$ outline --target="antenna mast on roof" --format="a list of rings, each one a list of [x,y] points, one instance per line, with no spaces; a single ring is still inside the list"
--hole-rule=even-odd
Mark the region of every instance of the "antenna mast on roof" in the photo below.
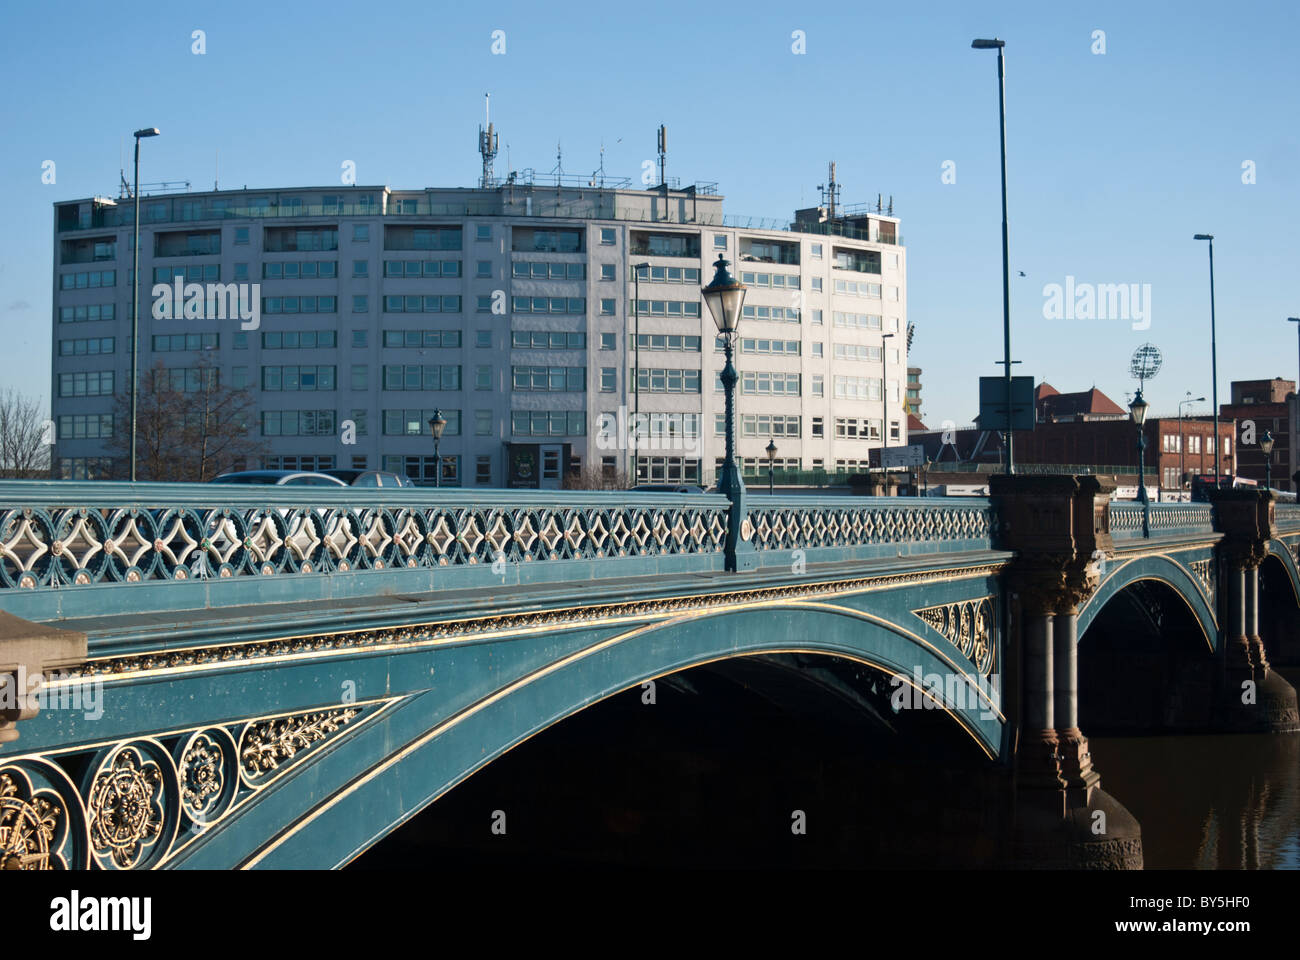
[[[499,139],[490,120],[490,93],[485,93],[485,120],[486,128],[480,126],[479,137],[479,151],[482,157],[482,173],[480,183],[480,187],[484,189],[492,188],[494,179],[493,168],[493,161],[498,153],[498,143]]]
[[[666,167],[666,125],[661,124],[657,133],[657,145],[660,173],[660,182],[661,186],[667,186],[665,171]]]
[[[600,163],[597,170],[593,172],[591,180],[589,182],[589,186],[595,187],[599,182],[599,186],[603,188],[605,181],[605,175],[603,163],[605,149],[602,138],[600,150]]]

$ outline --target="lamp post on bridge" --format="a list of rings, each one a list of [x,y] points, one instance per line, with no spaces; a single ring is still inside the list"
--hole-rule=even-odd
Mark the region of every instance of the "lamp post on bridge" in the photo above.
[[[773,495],[774,491],[774,483],[773,474],[775,457],[777,452],[777,448],[773,440],[769,440],[769,443],[765,449],[767,455],[769,468],[768,472],[769,488],[769,496]]]
[[[1220,455],[1221,439],[1219,435],[1219,406],[1217,400],[1217,346],[1215,322],[1215,304],[1213,258],[1213,234],[1196,234],[1193,239],[1208,241],[1211,315],[1212,402],[1215,484],[1216,489],[1221,488]]]
[[[743,510],[744,483],[736,464],[735,437],[735,389],[738,379],[738,374],[733,362],[733,349],[746,292],[745,286],[732,276],[727,269],[728,261],[720,255],[715,263],[715,275],[710,283],[702,289],[702,295],[724,340],[725,364],[720,376],[725,393],[725,457],[718,483],[719,491],[731,500],[727,533],[727,564],[730,570],[736,570]]]
[[[440,409],[435,409],[433,416],[428,420],[434,442],[435,458],[435,487],[440,487],[441,468],[440,453],[440,440],[448,421],[442,415]]]
[[[131,387],[130,400],[131,413],[130,432],[130,481],[137,481],[137,436],[139,325],[139,271],[140,213],[139,180],[140,139],[161,135],[159,129],[155,127],[140,129],[134,132],[135,143],[134,158],[134,225],[132,291]]]
[[[1274,446],[1274,439],[1270,431],[1266,430],[1259,442],[1260,448],[1265,457],[1265,490],[1271,489],[1271,457]]]
[[[1145,455],[1146,439],[1143,427],[1148,407],[1148,403],[1144,399],[1140,388],[1130,405],[1132,419],[1138,429],[1138,439],[1137,444],[1139,456],[1139,487],[1138,496],[1143,506],[1142,536],[1149,539],[1149,500],[1145,485]]]

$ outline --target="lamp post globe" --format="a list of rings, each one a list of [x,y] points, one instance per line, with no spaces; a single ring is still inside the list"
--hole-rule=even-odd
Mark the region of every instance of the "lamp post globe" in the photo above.
[[[440,455],[440,440],[448,421],[442,415],[440,409],[435,409],[433,416],[428,421],[434,441],[435,459],[435,487],[440,487],[441,468]]]

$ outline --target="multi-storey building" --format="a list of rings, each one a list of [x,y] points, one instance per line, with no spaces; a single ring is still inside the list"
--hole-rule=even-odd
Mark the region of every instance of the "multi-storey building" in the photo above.
[[[1263,485],[1266,476],[1265,457],[1257,442],[1268,430],[1276,443],[1272,453],[1271,480],[1274,489],[1294,490],[1293,474],[1300,466],[1293,466],[1293,445],[1296,431],[1293,422],[1296,399],[1296,381],[1279,378],[1270,380],[1232,381],[1230,385],[1231,402],[1220,406],[1220,420],[1237,420],[1240,474]]]
[[[512,182],[486,189],[391,190],[381,186],[202,192],[141,198],[139,366],[191,370],[206,355],[225,383],[255,392],[258,430],[271,452],[250,467],[310,469],[359,466],[403,472],[421,481],[466,486],[559,486],[566,471],[597,467],[650,482],[713,482],[723,455],[722,348],[700,293],[722,255],[749,289],[736,345],[738,453],[748,473],[766,472],[768,442],[776,442],[778,469],[856,470],[887,430],[891,446],[906,442],[906,264],[897,219],[879,211],[828,217],[824,209],[798,211],[794,222],[759,229],[723,216],[722,198],[703,184],[682,190],[551,186]],[[123,476],[106,443],[114,429],[114,396],[130,390],[133,201],[94,198],[55,204],[53,399],[59,475],[67,477]],[[155,309],[155,286],[178,281],[188,284],[234,284],[259,315],[256,324],[220,307],[232,291],[204,286],[202,317],[170,319]],[[427,422],[436,408],[448,419],[436,467]],[[628,436],[634,422],[644,435],[634,456]]]

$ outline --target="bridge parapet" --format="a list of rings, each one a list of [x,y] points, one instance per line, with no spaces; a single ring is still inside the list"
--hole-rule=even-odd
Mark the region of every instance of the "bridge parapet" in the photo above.
[[[992,502],[985,498],[919,499],[888,497],[866,497],[772,496],[750,495],[741,537],[753,544],[765,563],[783,562],[795,551],[804,551],[809,560],[857,559],[983,550],[991,550],[994,521]]]
[[[1214,533],[1213,510],[1209,503],[1149,503],[1149,527],[1152,537],[1209,534]],[[1109,504],[1110,532],[1115,541],[1142,539],[1143,505],[1136,502],[1113,502]]]
[[[598,577],[722,570],[729,503],[724,496],[575,491],[466,491],[417,489],[244,486],[221,484],[0,482],[0,608],[35,621],[82,615],[331,597],[335,598],[495,583],[590,580]]]

